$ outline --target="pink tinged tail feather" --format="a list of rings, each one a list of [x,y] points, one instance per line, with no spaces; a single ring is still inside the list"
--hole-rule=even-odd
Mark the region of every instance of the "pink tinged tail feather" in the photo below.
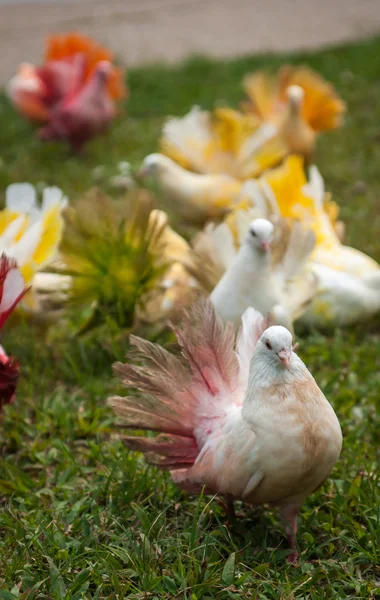
[[[188,470],[194,463],[208,438],[222,427],[225,417],[234,407],[242,405],[245,389],[247,385],[249,364],[255,345],[265,327],[265,322],[261,315],[252,309],[245,315],[235,351],[235,335],[233,324],[223,324],[208,299],[202,299],[192,307],[191,313],[185,313],[180,327],[173,328],[181,351],[179,355],[175,355],[156,345],[131,335],[132,352],[127,364],[115,363],[114,370],[126,387],[138,391],[135,396],[109,398],[108,403],[123,421],[126,428],[160,432],[159,436],[147,438],[134,436],[123,436],[123,441],[130,449],[143,452],[148,462],[161,468],[170,470],[174,481],[183,488],[194,491],[194,485],[187,480],[186,475]]]

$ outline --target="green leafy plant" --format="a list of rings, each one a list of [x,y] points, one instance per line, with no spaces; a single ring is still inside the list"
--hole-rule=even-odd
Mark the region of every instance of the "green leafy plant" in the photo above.
[[[99,190],[92,189],[79,199],[73,207],[68,208],[65,214],[65,233],[61,248],[63,267],[61,271],[73,279],[68,302],[73,306],[91,306],[90,314],[80,329],[82,333],[109,320],[115,322],[119,327],[128,328],[134,324],[137,307],[142,305],[154,289],[167,266],[164,259],[165,242],[163,234],[166,224],[161,221],[156,213],[152,213],[153,198],[148,192],[141,190],[134,191],[121,200],[114,200]]]

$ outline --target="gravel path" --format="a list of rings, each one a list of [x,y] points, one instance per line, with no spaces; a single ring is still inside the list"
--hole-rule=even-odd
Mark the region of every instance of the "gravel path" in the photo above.
[[[136,65],[161,61],[175,62],[193,53],[201,53],[221,57],[266,51],[309,49],[360,38],[380,32],[380,0],[38,0],[0,0],[0,84],[5,83],[14,72],[19,62],[26,61],[38,63],[41,57],[45,35],[53,31],[79,30],[94,36],[100,41],[114,49],[127,65]]]

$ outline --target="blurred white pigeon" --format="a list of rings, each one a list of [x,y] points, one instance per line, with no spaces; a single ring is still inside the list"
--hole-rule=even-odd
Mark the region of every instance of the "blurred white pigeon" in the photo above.
[[[139,390],[142,395],[110,398],[108,402],[129,428],[161,432],[158,437],[127,436],[123,439],[129,448],[143,452],[148,462],[170,471],[173,481],[190,493],[224,493],[231,503],[236,498],[255,505],[267,503],[279,506],[285,521],[291,552],[287,560],[294,562],[298,558],[295,539],[299,509],[306,498],[322,485],[339,458],[342,441],[340,425],[332,408],[303,362],[292,350],[292,337],[289,331],[280,326],[266,328],[265,320],[254,310],[249,308],[242,318],[243,325],[236,342],[232,324],[223,325],[209,301],[204,300],[194,306],[190,315],[185,315],[180,329],[174,330],[183,354],[174,356],[159,346],[132,336],[131,342],[138,352],[138,366],[132,362],[114,364],[114,369],[126,387]]]
[[[300,320],[303,324],[319,327],[352,325],[370,319],[380,312],[380,269],[376,272],[360,277],[335,270],[323,265],[314,263],[312,268],[318,279],[318,290],[307,310]]]
[[[163,154],[155,153],[146,156],[136,176],[142,183],[150,177],[156,183],[167,201],[171,203],[171,207],[185,219],[196,224],[201,224],[209,219],[222,218],[237,201],[242,183],[228,175],[220,174],[201,174],[190,172]]]
[[[236,327],[240,325],[242,315],[248,307],[252,307],[265,315],[270,315],[272,322],[283,325],[292,331],[292,320],[297,318],[311,299],[316,289],[316,281],[314,277],[303,270],[305,264],[313,249],[315,241],[314,234],[309,230],[304,230],[299,223],[294,223],[288,238],[281,244],[279,260],[273,264],[271,248],[274,232],[274,225],[266,219],[259,218],[252,221],[241,245],[238,251],[235,250],[232,232],[225,223],[214,228],[218,235],[213,237],[221,251],[219,259],[224,255],[225,271],[211,293],[210,298],[217,312],[224,321],[232,321]],[[207,270],[207,258],[202,250],[202,234],[195,244],[195,250],[200,256],[200,268]],[[294,287],[294,281],[297,276],[303,280],[302,286]],[[215,250],[207,256],[211,259],[219,254]]]

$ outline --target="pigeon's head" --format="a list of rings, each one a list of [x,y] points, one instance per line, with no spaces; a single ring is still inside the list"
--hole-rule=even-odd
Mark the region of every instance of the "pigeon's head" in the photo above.
[[[290,109],[296,112],[299,112],[303,105],[304,100],[305,96],[305,90],[300,86],[296,85],[292,85],[287,88],[286,93]]]
[[[113,67],[110,61],[106,60],[100,60],[94,69],[94,75],[93,75],[96,80],[102,83],[106,83],[112,73],[113,69]]]
[[[162,154],[158,153],[151,153],[145,157],[137,173],[136,178],[140,181],[142,181],[149,177],[156,178],[161,174],[171,168],[171,164],[176,164],[168,157]]]
[[[292,336],[288,329],[282,326],[272,326],[264,331],[259,341],[260,347],[260,353],[266,355],[271,362],[277,365],[281,365],[289,370],[292,353]]]
[[[256,249],[262,252],[269,252],[272,240],[273,239],[274,227],[272,223],[266,219],[259,218],[252,221],[249,227],[248,232],[246,238],[247,243],[248,243]]]

